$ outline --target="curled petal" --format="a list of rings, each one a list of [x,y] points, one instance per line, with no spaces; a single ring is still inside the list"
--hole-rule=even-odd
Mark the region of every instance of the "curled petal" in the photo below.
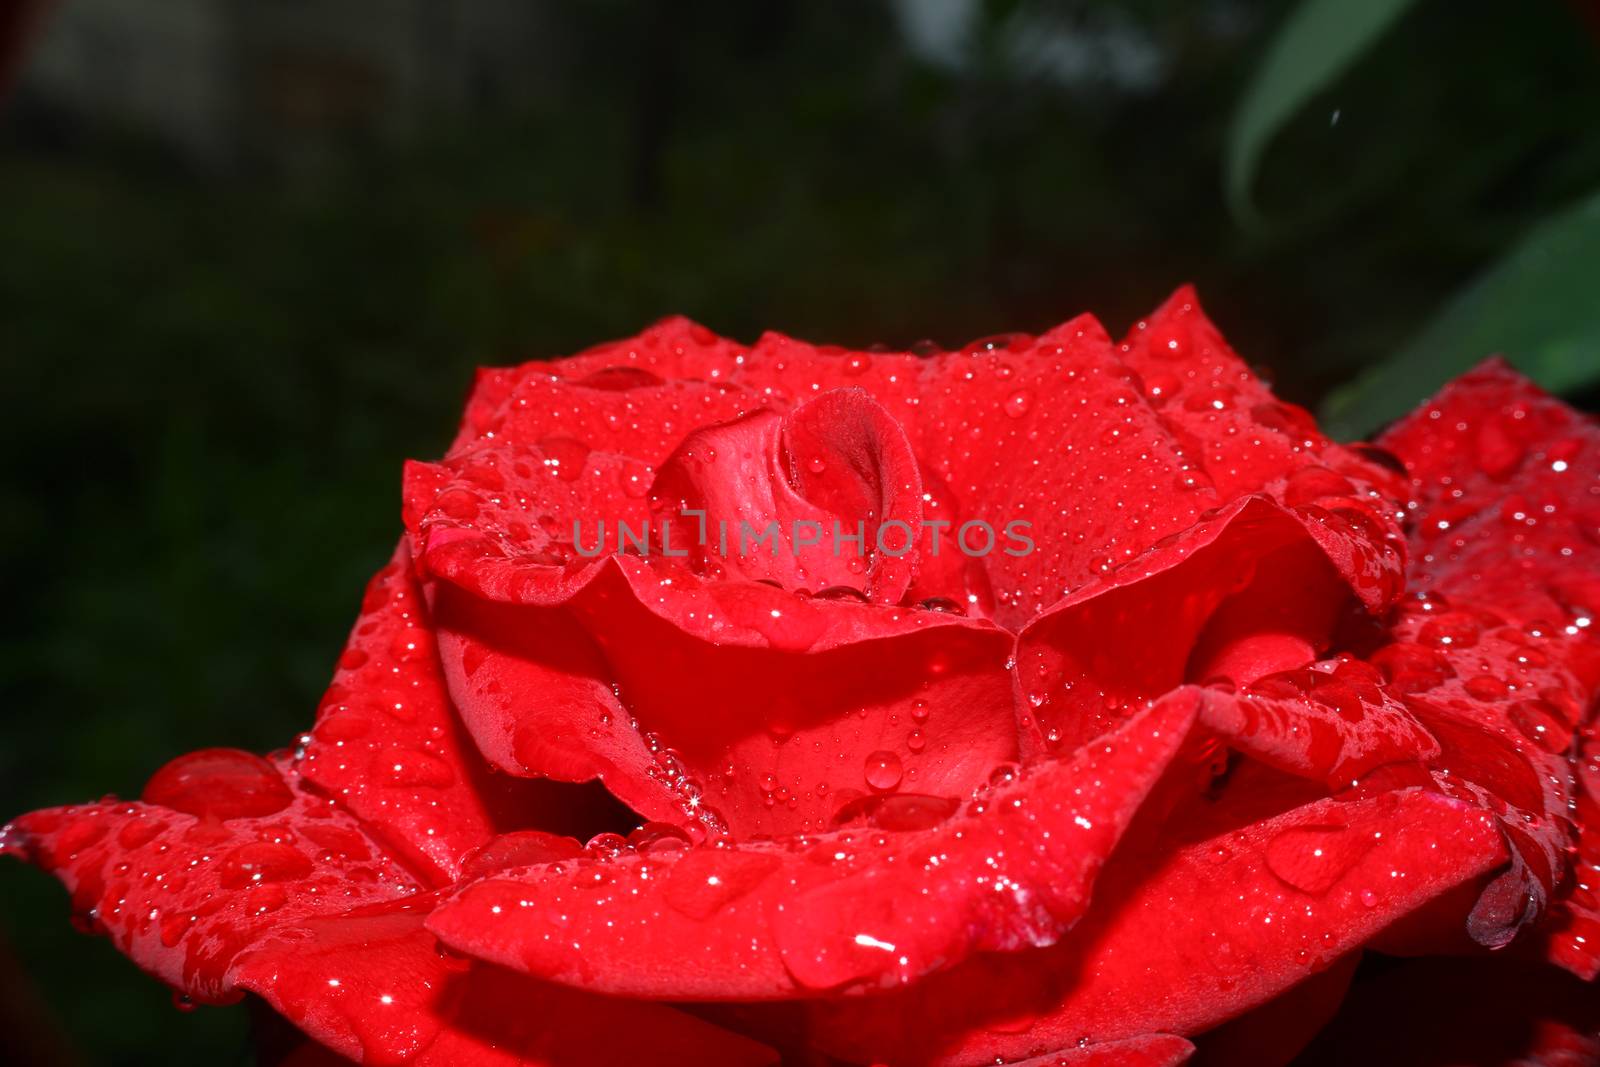
[[[1238,749],[1277,768],[1336,786],[1346,785],[1382,764],[1431,760],[1440,754],[1440,745],[1400,699],[1385,689],[1378,670],[1359,660],[1343,657],[1300,669],[1269,674],[1240,689],[1207,689],[1203,720]]]
[[[598,778],[619,798],[649,818],[700,823],[708,833],[769,834],[824,828],[849,791],[865,791],[864,766],[892,756],[921,791],[965,794],[1016,753],[1013,684],[1005,668],[1012,637],[988,621],[945,610],[876,605],[850,590],[788,591],[758,582],[718,580],[697,574],[678,558],[611,555],[566,564],[515,547],[537,526],[547,474],[521,464],[512,450],[448,464],[437,478],[413,471],[414,496],[431,503],[411,510],[414,540],[424,543],[445,678],[463,721],[489,763],[510,773],[577,781]]]
[[[1268,385],[1235,353],[1205,313],[1192,286],[1184,284],[1155,312],[1134,325],[1120,344],[1119,355],[1137,373],[1149,401],[1185,445],[1185,454],[1203,471],[1224,499],[1267,489],[1291,506],[1315,503],[1372,510],[1376,502],[1397,504],[1404,499],[1402,479],[1356,451],[1324,438],[1308,411],[1273,397]]]
[[[832,390],[783,416],[769,411],[695,432],[664,465],[652,490],[659,524],[700,522],[695,539],[686,546],[689,563],[698,573],[776,583],[786,589],[861,586],[875,602],[898,603],[913,581],[922,516],[922,489],[916,460],[901,428],[861,389]]]

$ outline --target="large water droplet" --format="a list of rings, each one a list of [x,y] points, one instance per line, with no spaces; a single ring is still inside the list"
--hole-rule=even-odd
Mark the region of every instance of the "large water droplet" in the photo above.
[[[373,756],[373,776],[395,785],[409,787],[444,788],[454,783],[455,775],[450,765],[438,757],[418,749],[393,747]]]
[[[871,753],[866,757],[864,768],[864,778],[869,787],[880,792],[886,792],[894,789],[901,783],[903,772],[902,761],[896,753],[888,750],[879,750]]]
[[[582,477],[590,452],[589,446],[571,437],[555,436],[541,439],[538,445],[544,456],[544,465],[549,472],[566,481],[574,481]]]
[[[1030,410],[1032,403],[1032,393],[1027,390],[1019,390],[1012,393],[1005,401],[1003,407],[1005,414],[1012,418],[1019,418],[1024,415]]]
[[[1355,833],[1343,826],[1299,826],[1283,831],[1266,847],[1265,858],[1268,869],[1286,884],[1307,893],[1322,894],[1334,885],[1376,843],[1372,838]]]
[[[574,838],[533,830],[502,833],[468,855],[463,863],[462,879],[480,877],[510,868],[537,865],[578,858],[584,855],[584,847]]]
[[[223,858],[219,871],[220,884],[225,888],[237,889],[259,884],[293,880],[306,877],[313,869],[312,861],[300,851],[287,844],[265,841],[243,845]]]
[[[294,798],[278,770],[268,761],[250,753],[235,749],[215,748],[197,751],[173,760],[156,772],[145,786],[142,796],[146,802],[203,818],[230,819],[271,815],[288,807]]]
[[[624,391],[633,389],[659,386],[665,383],[660,377],[649,371],[635,367],[620,366],[600,369],[572,383],[587,388],[608,391]]]
[[[627,838],[628,844],[640,853],[658,853],[678,851],[691,847],[692,843],[690,835],[678,827],[668,823],[651,821],[645,823],[630,833]]]
[[[881,806],[871,814],[869,821],[874,827],[888,831],[907,832],[926,830],[945,822],[957,812],[961,802],[956,798],[916,794],[896,794],[883,797]]]
[[[1546,751],[1553,753],[1564,753],[1571,742],[1570,730],[1560,716],[1558,710],[1546,700],[1521,700],[1509,707],[1508,716],[1519,731]]]
[[[776,856],[737,851],[730,849],[702,848],[688,851],[671,868],[665,877],[664,896],[674,909],[696,920],[707,919],[732,902],[752,891],[781,865]]]

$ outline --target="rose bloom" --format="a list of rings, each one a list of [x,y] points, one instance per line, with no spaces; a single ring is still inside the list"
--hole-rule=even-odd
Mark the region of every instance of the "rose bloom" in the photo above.
[[[25,814],[6,829],[3,845],[66,883],[78,918],[187,999],[222,1004],[252,993],[310,1037],[295,1062],[455,1064],[1141,1064],[1404,1063],[1600,1063],[1597,1004],[1600,747],[1592,715],[1600,676],[1600,429],[1494,361],[1467,374],[1371,445],[1339,446],[1250,373],[1183,289],[1117,344],[1092,317],[946,352],[854,352],[770,334],[743,346],[680,318],[563,360],[481,372],[447,457],[406,466],[399,547],[371,583],[312,730],[276,754],[205,748],[160,768],[141,796]],[[777,539],[740,551],[717,540],[744,523]]]

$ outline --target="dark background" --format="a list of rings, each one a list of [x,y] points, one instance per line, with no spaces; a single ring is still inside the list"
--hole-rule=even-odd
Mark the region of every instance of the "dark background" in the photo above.
[[[1315,406],[1335,387],[1392,357],[1542,221],[1600,188],[1600,41],[1593,3],[1424,0],[1299,109],[1270,145],[1255,182],[1256,224],[1229,209],[1221,177],[1229,124],[1292,4],[1225,0],[1182,2],[621,3],[227,0],[63,0],[44,17],[0,117],[0,566],[6,592],[0,665],[0,814],[138,789],[166,758],[204,745],[277,748],[307,725],[363,586],[397,536],[399,463],[442,451],[474,367],[569,352],[677,311],[747,341],[766,328],[852,345],[963,341],[1011,329],[1038,331],[1088,308],[1116,334],[1188,279],[1235,343],[1292,400]],[[250,1063],[243,1008],[177,1013],[162,986],[67,924],[67,898],[50,879],[9,862],[0,871],[0,1039],[87,1063]],[[1569,383],[1590,407],[1600,351],[1589,347]],[[1600,295],[1600,250],[1570,267]]]

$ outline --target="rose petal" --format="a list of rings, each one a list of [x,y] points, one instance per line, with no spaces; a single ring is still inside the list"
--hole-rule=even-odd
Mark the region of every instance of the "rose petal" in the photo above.
[[[1328,547],[1310,536],[1305,518],[1259,495],[1234,502],[1181,533],[1158,541],[1136,559],[1074,593],[1031,622],[1018,637],[1018,677],[1037,726],[1023,737],[1035,745],[1073,744],[1104,729],[1129,707],[1187,681],[1205,681],[1217,661],[1249,666],[1241,680],[1263,668],[1289,665],[1327,642],[1337,610],[1349,598],[1360,577],[1337,569],[1337,561],[1318,556]],[[1350,527],[1339,534],[1352,554],[1375,552],[1364,532]],[[1287,626],[1278,604],[1286,600],[1298,606],[1298,618],[1317,622]],[[1274,653],[1259,643],[1247,651],[1248,639],[1265,637],[1280,646]],[[1241,596],[1248,610],[1233,614],[1228,605]],[[1206,631],[1215,619],[1223,636],[1212,640]]]
[[[645,562],[613,557],[567,609],[493,605],[447,592],[439,594],[440,646],[452,696],[489,762],[511,772],[580,780],[596,776],[616,795],[649,819],[701,821],[711,833],[768,834],[823,828],[849,796],[869,791],[868,764],[896,763],[908,788],[947,795],[964,794],[985,780],[993,766],[1016,757],[1014,703],[1006,662],[1010,636],[988,624],[942,613],[807,599],[757,583],[702,583],[691,574],[665,584]]]
[[[1275,398],[1268,387],[1231,348],[1204,311],[1192,286],[1185,284],[1125,336],[1119,348],[1120,357],[1138,374],[1145,394],[1179,440],[1186,443],[1185,454],[1201,468],[1224,500],[1278,486],[1274,494],[1293,506],[1340,497],[1371,500],[1369,489],[1398,499],[1400,482],[1353,450],[1335,444],[1322,435],[1308,411]]]
[[[366,1064],[414,1064],[421,1067],[547,1067],[611,1064],[775,1064],[776,1055],[758,1044],[661,1004],[617,1001],[542,983],[510,972],[445,955],[423,925],[432,897],[425,897],[282,925],[236,960],[230,978],[240,988],[256,992],[299,1027],[338,1052]]]
[[[927,464],[951,489],[962,525],[947,534],[980,548],[992,533],[997,547],[982,558],[997,597],[997,619],[1013,627],[1163,537],[1192,525],[1204,510],[1220,502],[1205,478],[1196,476],[1162,421],[1139,394],[1132,373],[1116,358],[1104,330],[1091,316],[1081,316],[1036,339],[1009,346],[980,345],[935,357],[926,383],[920,433]],[[1004,535],[1012,522],[1028,524],[1015,531],[1033,542],[1032,550]],[[977,526],[963,536],[967,523],[987,523],[990,533]]]
[[[410,554],[403,542],[390,562],[371,580],[331,685],[320,706],[316,725],[307,739],[299,769],[303,778],[335,797],[398,854],[446,882],[460,875],[459,858],[494,835],[493,821],[478,780],[484,769],[481,758],[460,733],[441,674],[428,610],[412,574]]]
[[[1600,973],[1600,732],[1592,720],[1585,728],[1578,750],[1578,792],[1576,810],[1578,829],[1570,892],[1556,906],[1544,933],[1546,958],[1583,979],[1593,981]]]
[[[1379,443],[1404,460],[1413,475],[1414,588],[1442,590],[1452,601],[1471,602],[1493,609],[1519,625],[1539,621],[1561,625],[1600,609],[1600,435],[1594,420],[1549,397],[1497,359],[1491,360],[1448,385],[1439,395],[1384,434]]]
[[[1362,661],[1344,656],[1305,668],[1266,675],[1237,692],[1213,688],[1206,691],[1204,720],[1233,746],[1277,768],[1337,786],[1347,785],[1381,764],[1430,760],[1440,755],[1439,743],[1407,708],[1403,700],[1385,690],[1379,671]]]
[[[1600,646],[1589,630],[1600,587],[1600,428],[1494,360],[1458,379],[1381,439],[1406,462],[1413,476],[1413,584],[1422,591],[1389,635],[1394,643],[1378,653],[1417,714],[1447,745],[1436,771],[1445,788],[1478,800],[1499,816],[1514,849],[1514,866],[1486,889],[1469,918],[1469,931],[1482,943],[1500,945],[1555,905],[1548,948],[1554,959],[1585,977],[1600,971],[1600,947],[1593,944],[1595,901],[1592,873],[1600,864],[1587,789],[1580,781],[1600,680]],[[1576,879],[1568,876],[1568,856],[1575,850]]]
[[[1013,1063],[1008,1067],[1172,1067],[1187,1062],[1195,1051],[1194,1046],[1184,1038],[1168,1034],[1154,1034],[1118,1041],[1087,1044]]]
[[[658,523],[700,524],[694,542],[687,546],[689,565],[697,574],[774,582],[787,589],[859,586],[880,603],[898,603],[912,582],[921,527],[921,485],[915,458],[901,428],[861,389],[832,390],[782,416],[770,411],[695,431],[664,464],[652,491]]]
[[[1222,501],[1263,491],[1292,511],[1369,610],[1380,613],[1399,595],[1404,560],[1396,520],[1406,487],[1402,479],[1357,449],[1344,447],[1325,439],[1307,411],[1278,400],[1229,346],[1205,314],[1192,287],[1185,285],[1151,316],[1135,325],[1119,347],[1123,359],[1139,374],[1147,395],[1189,461],[1208,479]]]
[[[740,367],[749,359],[748,347],[721,337],[707,327],[679,315],[664,317],[634,337],[598,344],[574,355],[556,361],[532,365],[543,368],[558,367],[564,379],[595,389],[622,391],[643,379],[638,372],[664,380],[679,379],[719,382],[738,376]]]
[[[665,319],[634,337],[603,344],[567,359],[531,362],[518,367],[480,371],[450,455],[456,458],[493,442],[509,440],[531,445],[547,438],[575,442],[590,452],[623,455],[648,464],[660,463],[695,427],[736,418],[769,404],[767,398],[738,389],[729,380],[739,365],[742,348],[681,317]],[[570,464],[559,472],[570,479],[574,473]]]
[[[1324,970],[1320,971],[1263,1004],[1197,1038],[1200,1064],[1248,1064],[1252,1067],[1284,1067],[1290,1063],[1337,1014],[1363,954],[1354,951]]]
[[[57,876],[72,894],[74,909],[88,928],[104,934],[140,967],[199,1001],[226,1001],[234,989],[227,970],[236,956],[280,924],[413,894],[418,888],[414,877],[391,861],[361,826],[334,803],[305,789],[291,768],[232,750],[208,750],[178,759],[156,775],[146,802],[115,801],[38,811],[18,818],[0,833],[0,846]],[[244,814],[236,802],[243,794],[257,798]],[[268,788],[241,790],[251,782],[264,782]],[[163,800],[179,805],[177,809],[152,802]]]
[[[1198,700],[1184,691],[1129,720],[1120,732],[1088,745],[1070,759],[1038,765],[1016,782],[997,787],[965,813],[920,830],[896,822],[769,845],[755,844],[629,855],[602,862],[551,864],[469,886],[434,913],[429,926],[455,949],[538,976],[608,993],[717,999],[781,998],[820,989],[855,989],[904,983],[977,952],[1053,943],[1084,911],[1093,879],[1142,799],[1185,737]]]
[[[1331,964],[1395,920],[1448,889],[1504,862],[1506,854],[1492,819],[1467,804],[1414,788],[1354,802],[1321,800],[1210,838],[1194,840],[1183,831],[1119,857],[1097,890],[1098,906],[1071,937],[1051,949],[976,958],[905,992],[865,1001],[837,1000],[816,1006],[813,1021],[820,1048],[860,1063],[875,1058],[910,1064],[955,1064],[1018,1055],[1079,1040],[1105,1041],[1152,1031],[1197,1034],[1268,1000]]]
[[[940,610],[878,608],[827,594],[810,600],[759,583],[706,581],[677,559],[621,555],[587,560],[575,551],[559,553],[560,522],[541,520],[583,508],[649,517],[598,455],[587,458],[580,478],[552,477],[537,447],[486,444],[439,465],[413,465],[408,472],[408,523],[431,577],[441,653],[452,697],[486,760],[503,771],[572,781],[599,778],[616,796],[649,818],[703,822],[709,832],[772,833],[827,826],[844,790],[865,790],[865,765],[889,752],[922,792],[966,793],[1015,752],[1013,688],[1004,667],[1011,638],[989,623]],[[775,692],[780,698],[752,705],[749,694]],[[944,713],[924,729],[929,708],[960,709]]]

